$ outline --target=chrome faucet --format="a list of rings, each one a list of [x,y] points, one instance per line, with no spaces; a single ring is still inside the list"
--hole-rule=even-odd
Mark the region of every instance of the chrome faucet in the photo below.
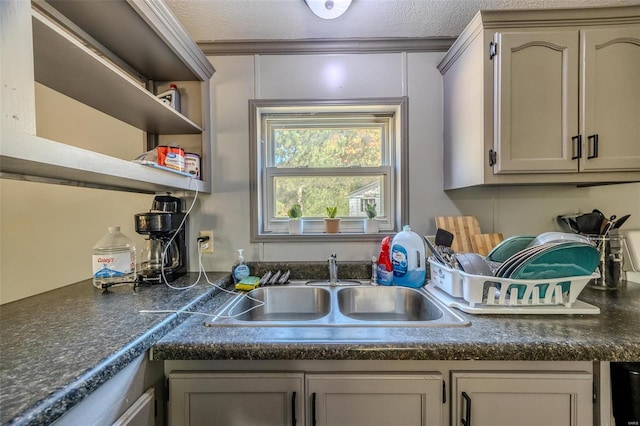
[[[329,257],[328,261],[329,275],[329,285],[333,286],[338,284],[338,274],[337,257],[336,253],[334,253]]]

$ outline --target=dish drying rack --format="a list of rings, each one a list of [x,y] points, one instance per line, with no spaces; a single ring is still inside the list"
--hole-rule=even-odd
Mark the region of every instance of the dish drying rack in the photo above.
[[[533,314],[543,313],[547,314],[566,313],[595,314],[600,313],[599,308],[576,299],[590,280],[600,278],[597,271],[590,275],[549,279],[527,280],[474,275],[443,265],[430,256],[430,283],[426,286],[427,290],[450,307],[455,307],[468,313],[510,313]]]

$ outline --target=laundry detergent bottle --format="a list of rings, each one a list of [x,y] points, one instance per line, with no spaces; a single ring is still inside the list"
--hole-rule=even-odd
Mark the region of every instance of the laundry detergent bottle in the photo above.
[[[426,252],[423,240],[419,235],[411,230],[409,225],[405,225],[402,230],[393,238],[391,246],[391,257],[393,268],[393,285],[417,288],[421,287],[425,284],[426,270]]]

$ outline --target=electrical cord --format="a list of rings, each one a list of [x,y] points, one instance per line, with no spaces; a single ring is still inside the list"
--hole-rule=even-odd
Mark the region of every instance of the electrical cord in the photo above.
[[[198,283],[200,278],[200,274],[195,282],[187,286],[179,287],[174,286],[169,283],[166,277],[164,268],[166,256],[169,249],[173,243],[176,237],[185,225],[186,221],[195,205],[199,192],[198,187],[196,184],[194,197],[192,202],[190,206],[180,224],[178,228],[169,241],[166,245],[162,253],[161,260],[161,275],[162,279],[167,286],[173,289],[178,290],[184,290],[189,289],[193,287]],[[193,176],[189,178],[189,182],[188,189],[191,189],[191,186],[194,181],[194,177]]]
[[[162,253],[161,262],[161,276],[165,285],[175,290],[185,290],[193,288],[199,283],[203,274],[208,284],[226,293],[234,295],[240,294],[249,299],[257,304],[240,313],[229,316],[223,316],[201,312],[182,310],[140,310],[139,313],[174,313],[178,314],[182,313],[207,316],[215,318],[234,318],[242,315],[264,305],[264,302],[254,298],[245,293],[240,293],[228,290],[213,282],[209,278],[202,262],[202,250],[200,242],[207,241],[201,237],[197,238],[198,243],[199,265],[197,279],[191,284],[179,287],[171,285],[167,280],[164,269],[165,261],[168,250],[178,234],[185,224],[187,219],[195,205],[199,192],[196,184],[194,198],[191,204],[177,230],[166,245]],[[188,189],[191,189],[191,185],[194,181],[194,177],[190,177]]]

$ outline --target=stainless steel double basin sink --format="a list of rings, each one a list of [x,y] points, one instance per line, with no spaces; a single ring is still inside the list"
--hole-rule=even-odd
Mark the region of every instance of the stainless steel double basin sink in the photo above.
[[[216,317],[208,322],[207,326],[282,327],[302,326],[307,327],[446,327],[470,325],[468,321],[428,294],[425,290],[401,287],[374,286],[367,284],[331,285],[317,281],[312,282],[297,282],[284,286],[261,287],[244,294],[234,296],[215,312]]]

